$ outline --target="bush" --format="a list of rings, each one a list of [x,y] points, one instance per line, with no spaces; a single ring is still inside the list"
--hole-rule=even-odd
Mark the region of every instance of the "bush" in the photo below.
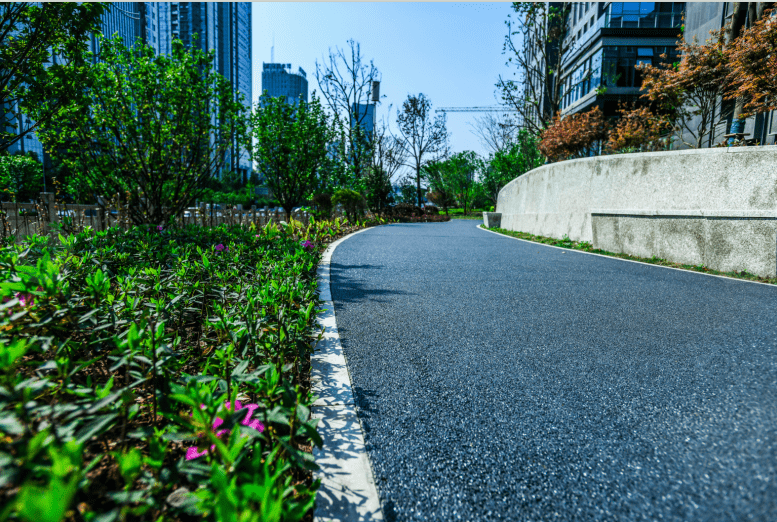
[[[345,210],[347,218],[351,221],[355,220],[358,217],[362,216],[366,205],[363,196],[356,191],[349,189],[338,189],[331,199],[332,205],[336,205],[341,204]]]
[[[438,215],[439,213],[439,208],[434,205],[425,205],[424,210],[425,214],[430,215]]]
[[[538,148],[550,161],[558,161],[578,157],[584,157],[593,152],[596,143],[607,138],[607,124],[602,113],[598,106],[586,112],[570,115],[562,119],[558,114],[548,128],[541,134]]]
[[[82,511],[83,519],[170,520],[223,520],[227,508],[241,521],[263,511],[284,513],[283,520],[300,521],[313,505],[317,486],[310,473],[314,466],[312,456],[298,448],[322,444],[308,413],[313,399],[305,375],[315,329],[317,237],[339,235],[341,223],[323,224],[307,236],[294,235],[293,227],[268,226],[261,230],[237,227],[166,229],[139,226],[125,233],[115,228],[98,234],[90,231],[62,238],[62,246],[49,247],[47,238],[31,237],[23,257],[14,246],[0,248],[0,299],[4,309],[0,315],[0,412],[0,455],[13,465],[0,466],[4,493],[16,489],[4,513],[14,519],[31,519],[31,513],[45,513],[50,520],[63,520],[66,512]],[[174,505],[166,501],[173,492],[181,500]],[[269,493],[257,496],[257,488]]]
[[[315,217],[318,219],[326,219],[331,216],[332,208],[332,197],[330,194],[322,193],[320,194],[315,194],[312,199],[312,203],[316,210],[315,213]]]
[[[43,165],[30,156],[22,155],[8,155],[0,157],[0,200],[11,200],[21,202],[26,202],[32,199],[37,199],[43,188]]]
[[[396,217],[400,217],[421,216],[424,214],[423,209],[417,206],[410,203],[399,203],[391,208],[391,216]]]

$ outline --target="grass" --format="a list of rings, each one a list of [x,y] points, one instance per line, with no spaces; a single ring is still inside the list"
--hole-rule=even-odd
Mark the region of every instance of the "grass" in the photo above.
[[[656,256],[649,258],[644,258],[621,253],[614,253],[599,249],[595,249],[591,243],[584,241],[573,241],[566,236],[561,239],[533,235],[528,233],[507,230],[500,228],[494,227],[485,229],[501,234],[529,241],[565,248],[645,263],[698,272],[770,284],[777,284],[777,278],[762,277],[743,271],[738,271],[723,272],[714,270],[702,265],[689,265],[671,262]]]
[[[486,209],[470,209],[466,215],[461,207],[454,209],[449,209],[448,215],[452,219],[482,219],[483,213]],[[445,214],[441,209],[439,214]]]

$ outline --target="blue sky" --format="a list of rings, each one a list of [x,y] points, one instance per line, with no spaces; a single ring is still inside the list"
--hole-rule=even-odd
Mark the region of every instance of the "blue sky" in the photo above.
[[[478,3],[340,2],[330,3],[254,2],[253,7],[253,96],[255,102],[261,93],[262,62],[270,62],[273,33],[275,43],[274,62],[291,64],[294,71],[301,66],[307,73],[310,92],[319,90],[315,77],[315,62],[323,63],[330,47],[345,49],[350,38],[360,43],[363,57],[372,60],[382,74],[381,95],[386,95],[377,109],[379,117],[386,117],[389,103],[393,105],[389,121],[395,131],[396,112],[408,95],[422,92],[432,100],[433,108],[452,106],[488,106],[498,104],[495,85],[499,74],[512,76],[514,70],[506,67],[507,56],[501,53],[506,30],[504,22],[511,11],[510,3]],[[485,155],[483,147],[467,126],[479,113],[448,113],[447,118],[453,152],[471,150]]]

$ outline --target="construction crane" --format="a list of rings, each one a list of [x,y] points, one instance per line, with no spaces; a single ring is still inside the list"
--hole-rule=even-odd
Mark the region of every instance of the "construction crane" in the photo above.
[[[517,112],[517,110],[504,106],[491,106],[489,107],[442,107],[435,110],[435,112]]]

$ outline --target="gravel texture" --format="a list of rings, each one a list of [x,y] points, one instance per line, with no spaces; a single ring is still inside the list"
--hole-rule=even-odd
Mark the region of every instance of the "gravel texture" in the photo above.
[[[386,518],[390,521],[511,520],[661,520],[714,521],[777,520],[777,288],[588,255],[502,237],[476,229],[477,221],[458,220],[445,223],[390,225],[369,230],[339,245],[332,259],[332,291],[340,335],[352,379],[355,397]]]

